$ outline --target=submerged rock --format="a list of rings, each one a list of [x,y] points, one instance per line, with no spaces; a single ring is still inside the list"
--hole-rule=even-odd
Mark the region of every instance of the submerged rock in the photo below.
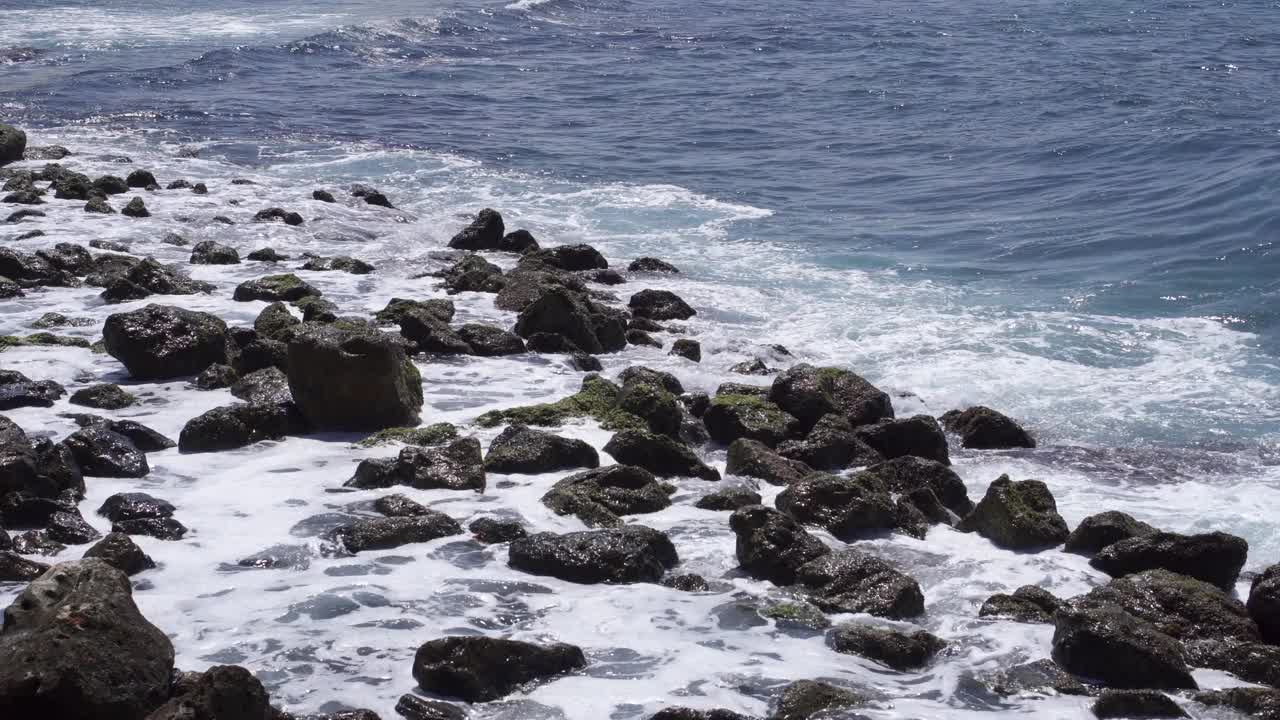
[[[621,584],[643,582],[656,582],[679,561],[675,548],[664,533],[640,525],[629,525],[623,527],[561,534],[541,533],[512,541],[509,552],[509,564],[512,568],[537,575],[547,575],[571,582],[586,584],[599,583]]]
[[[400,484],[420,489],[473,490],[480,492],[486,488],[486,476],[479,443],[475,438],[460,438],[441,448],[405,447],[394,460],[384,458],[362,461],[357,468],[355,476],[346,484],[351,487],[366,488],[385,487]]]
[[[392,336],[370,329],[340,328],[333,325],[311,325],[297,331],[288,346],[288,377],[290,389],[299,411],[309,425],[318,430],[368,431],[417,424],[423,400],[421,376],[407,356],[402,343]]]
[[[1161,568],[1207,582],[1228,591],[1233,587],[1247,558],[1248,544],[1241,538],[1221,532],[1191,535],[1163,532],[1155,532],[1134,537],[1108,545],[1093,558],[1090,564],[1116,578],[1145,570]]]
[[[909,633],[858,623],[849,623],[835,627],[828,636],[828,643],[836,652],[861,656],[873,660],[898,671],[905,671],[924,667],[946,646],[945,642],[933,634],[920,630]]]
[[[587,666],[582,649],[566,644],[539,645],[506,639],[466,636],[441,638],[425,643],[417,651],[413,665],[413,676],[424,690],[448,697],[454,697],[470,702],[484,702],[498,699],[513,692],[525,684],[567,673]]]
[[[477,541],[486,544],[492,544],[508,542],[527,537],[528,533],[520,522],[515,520],[502,520],[494,518],[482,518],[472,522],[467,529],[472,532]]]
[[[1066,523],[1058,513],[1054,499],[1044,483],[1037,480],[1013,481],[1005,474],[990,485],[985,496],[968,516],[961,521],[958,528],[965,532],[976,532],[1000,547],[1017,550],[1028,550],[1055,546],[1065,541],[1068,535]]]
[[[131,376],[137,379],[160,380],[196,374],[210,365],[226,361],[227,325],[214,315],[175,307],[151,304],[139,310],[109,315],[102,330],[107,353],[124,364]]]
[[[805,564],[830,552],[822,542],[809,534],[796,521],[780,512],[764,506],[757,505],[740,508],[731,515],[730,526],[736,537],[736,556],[742,570],[752,577],[770,581],[778,585],[789,585],[795,583],[798,570]]]

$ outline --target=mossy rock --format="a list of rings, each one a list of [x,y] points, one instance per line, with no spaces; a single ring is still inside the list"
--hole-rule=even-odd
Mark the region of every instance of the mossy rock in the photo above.
[[[437,423],[425,427],[417,428],[398,427],[381,430],[358,442],[356,446],[368,448],[396,443],[419,446],[430,446],[443,444],[457,438],[458,434],[456,427],[449,423]]]
[[[621,389],[615,384],[597,375],[588,375],[583,381],[579,392],[553,403],[537,404],[487,412],[477,418],[476,424],[482,427],[518,424],[541,427],[558,426],[570,420],[586,418],[595,419],[605,430],[647,429],[648,425],[643,419],[617,408]]]
[[[778,625],[815,630],[822,630],[830,627],[831,622],[820,609],[811,604],[802,602],[780,602],[760,609],[759,614],[763,617],[775,620]]]
[[[41,332],[22,337],[11,335],[0,336],[0,352],[15,347],[51,346],[90,348],[90,342],[82,338],[56,335],[51,333]]]

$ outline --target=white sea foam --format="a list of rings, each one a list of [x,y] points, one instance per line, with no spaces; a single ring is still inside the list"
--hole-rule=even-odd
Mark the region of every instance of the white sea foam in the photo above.
[[[181,159],[156,138],[78,128],[34,134],[33,143],[62,142],[80,153],[64,163],[93,175],[129,171],[104,157],[125,153],[165,182],[181,177],[209,184],[207,197],[174,190],[144,195],[154,217],[142,220],[84,214],[78,202],[50,201],[47,216],[5,230],[43,229],[47,236],[10,244],[30,251],[64,241],[116,240],[165,262],[185,262],[190,250],[156,242],[164,231],[176,230],[195,242],[211,238],[246,252],[269,244],[286,253],[355,254],[379,266],[373,276],[298,272],[350,313],[378,310],[392,297],[443,297],[429,279],[408,279],[439,264],[428,257],[480,206],[500,208],[511,227],[527,227],[545,243],[591,242],[619,266],[640,255],[657,255],[683,267],[679,277],[638,278],[619,289],[623,297],[643,287],[669,287],[700,309],[687,330],[704,345],[704,362],[696,365],[647,347],[603,357],[607,376],[637,362],[674,372],[692,389],[710,390],[725,380],[767,383],[726,373],[731,364],[760,355],[775,366],[789,361],[765,346],[783,342],[802,360],[847,365],[890,388],[919,396],[895,399],[900,411],[939,412],[964,403],[983,402],[1028,419],[1047,445],[1035,453],[955,453],[956,466],[976,500],[999,473],[1046,480],[1070,525],[1096,510],[1119,509],[1172,530],[1229,530],[1250,539],[1252,570],[1276,559],[1280,544],[1280,472],[1258,462],[1256,444],[1274,431],[1275,388],[1258,378],[1252,337],[1199,320],[1140,320],[972,307],[953,289],[894,276],[817,267],[793,247],[728,238],[732,222],[767,217],[769,210],[720,201],[675,186],[580,185],[495,171],[469,159],[420,152],[341,148],[275,151],[269,166],[250,169],[220,163],[211,144],[206,159]],[[345,559],[313,558],[306,569],[230,571],[221,568],[276,544],[318,546],[317,534],[290,530],[323,513],[358,513],[378,491],[336,492],[361,458],[392,455],[395,448],[361,450],[333,436],[261,444],[238,451],[184,456],[172,450],[150,455],[153,471],[145,480],[89,479],[85,517],[102,531],[108,524],[91,512],[112,493],[141,490],[169,499],[193,533],[181,542],[136,539],[162,566],[138,577],[137,601],[148,618],[172,635],[183,669],[233,661],[253,669],[289,709],[314,710],[332,702],[369,707],[390,718],[398,696],[414,689],[410,666],[417,645],[446,633],[479,632],[579,643],[593,662],[589,670],[473,710],[473,718],[639,718],[673,703],[764,715],[768,693],[790,679],[832,678],[865,688],[879,700],[863,714],[873,718],[1092,717],[1083,698],[1016,699],[980,710],[956,693],[966,676],[1048,656],[1052,628],[975,618],[985,596],[1031,583],[1070,597],[1106,580],[1081,557],[1054,551],[1030,555],[1001,551],[980,537],[935,527],[925,541],[899,536],[863,543],[920,579],[929,611],[921,624],[953,643],[938,663],[922,673],[897,674],[827,649],[821,638],[785,633],[741,609],[757,599],[786,597],[778,587],[734,575],[734,544],[724,514],[694,509],[691,500],[710,489],[702,481],[681,480],[674,507],[636,520],[671,533],[687,570],[727,581],[730,591],[683,594],[656,586],[579,586],[510,570],[502,547],[481,549],[453,538]],[[582,377],[552,357],[421,363],[427,402],[424,420],[466,423],[485,410],[561,397],[575,390]],[[188,418],[233,400],[227,391],[196,392],[181,382],[130,384],[116,360],[82,350],[17,348],[4,352],[4,366],[75,388],[97,381],[123,381],[145,401],[119,413],[175,437]],[[577,520],[555,516],[538,499],[559,475],[490,477],[486,494],[396,489],[465,523],[488,515],[519,515],[535,530],[579,530]],[[95,326],[65,330],[92,341],[108,314],[147,304],[101,305],[94,288],[44,290],[0,304],[0,334],[26,334],[31,321],[49,310],[95,319]],[[235,283],[271,271],[259,263],[190,267],[192,275],[219,287],[210,295],[151,299],[216,313],[234,324],[249,324],[265,304],[230,301]],[[373,209],[346,197],[332,205],[309,201],[310,189],[360,181],[381,186],[400,210]],[[20,409],[8,414],[30,432],[60,437],[73,430],[65,400],[49,409]],[[511,323],[486,294],[455,295],[459,320]],[[270,205],[296,209],[308,219],[303,228],[248,223],[254,211]],[[585,422],[562,430],[602,448],[610,434]],[[1192,449],[1187,441],[1209,436],[1224,441],[1220,448]],[[711,451],[707,460],[724,469],[724,451]],[[497,431],[470,428],[486,445]],[[235,219],[233,227],[209,222],[218,213]],[[70,548],[57,559],[76,558],[84,548]],[[17,592],[0,588],[0,603]]]

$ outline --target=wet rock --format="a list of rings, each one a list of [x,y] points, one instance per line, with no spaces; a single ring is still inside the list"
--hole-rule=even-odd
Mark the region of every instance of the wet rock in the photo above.
[[[1155,527],[1139,521],[1126,513],[1115,511],[1106,511],[1085,518],[1068,537],[1064,549],[1068,551],[1091,555],[1118,541],[1141,535],[1148,535],[1158,531]]]
[[[175,510],[174,506],[169,502],[144,493],[118,493],[107,498],[97,511],[97,513],[115,522],[126,520],[149,518],[164,518],[171,517]]]
[[[511,520],[503,520],[492,518],[481,518],[471,523],[467,528],[479,542],[486,544],[492,544],[508,542],[527,537],[528,533],[519,521]]]
[[[335,203],[336,201],[333,195],[328,191],[321,189],[317,189],[312,192],[312,198],[315,200],[328,203]]]
[[[13,204],[20,204],[35,205],[44,203],[40,191],[33,189],[25,189],[6,195],[1,202]]]
[[[274,222],[278,221],[291,226],[298,226],[303,224],[304,220],[300,214],[277,207],[273,207],[258,211],[253,218],[255,222]]]
[[[70,396],[69,403],[99,409],[116,410],[131,406],[137,402],[137,397],[114,384],[106,383],[88,387],[77,391]]]
[[[815,716],[828,717],[833,711],[864,706],[868,702],[865,697],[855,692],[824,683],[810,680],[800,680],[790,684],[783,689],[770,720],[805,720]]]
[[[509,550],[509,564],[512,568],[536,575],[544,575],[575,583],[587,584],[602,583],[621,584],[643,582],[656,582],[679,561],[675,548],[664,533],[640,525],[628,525],[623,527],[577,532],[565,534],[541,533],[513,541]]]
[[[795,578],[807,591],[810,601],[826,612],[865,613],[894,620],[915,617],[924,613],[924,599],[919,584],[914,579],[898,570],[889,563],[871,554],[852,549],[821,555],[799,566]]]
[[[467,712],[460,707],[446,702],[423,699],[406,693],[398,701],[395,707],[396,713],[407,720],[466,720]]]
[[[896,524],[896,514],[893,501],[887,490],[874,476],[860,474],[849,478],[822,473],[814,473],[793,483],[780,493],[776,500],[777,507],[800,523],[822,526],[838,538],[849,540],[891,530]]]
[[[778,585],[790,585],[796,581],[796,573],[803,565],[828,553],[829,549],[819,540],[808,534],[796,521],[781,512],[759,505],[740,508],[731,515],[730,526],[736,537],[736,555],[742,570],[752,577],[771,581]]]
[[[49,565],[24,558],[17,553],[10,550],[0,550],[0,582],[29,582],[41,576],[49,569]],[[0,699],[0,707],[3,707],[4,701]]]
[[[278,301],[295,302],[307,297],[320,296],[321,292],[292,273],[286,274],[267,276],[244,282],[237,286],[234,292],[233,299],[241,302],[258,300],[270,302]]]
[[[227,364],[217,363],[209,366],[196,377],[192,384],[199,390],[212,390],[230,387],[236,380],[238,376],[234,369]]]
[[[534,474],[578,467],[595,468],[599,466],[599,456],[593,447],[581,440],[565,438],[521,425],[508,426],[491,444],[485,459],[485,467],[489,472]]]
[[[17,371],[7,370],[0,370],[0,410],[9,410],[26,407],[51,407],[54,402],[66,394],[62,386],[52,381],[33,381]]]
[[[442,445],[458,439],[458,428],[450,423],[435,423],[424,427],[414,428],[391,428],[377,432],[365,438],[356,444],[361,447],[374,447],[396,443],[407,445],[414,445],[424,447]]]
[[[393,494],[380,497],[374,502],[374,511],[388,517],[410,517],[426,515],[431,512],[428,508],[402,494]]]
[[[520,354],[525,352],[525,344],[517,335],[494,326],[474,323],[461,325],[456,331],[459,338],[470,347],[470,354],[485,357],[493,357]]]
[[[743,507],[761,504],[762,500],[760,494],[747,487],[734,486],[725,488],[709,494],[701,498],[694,504],[696,508],[717,511],[735,511]]]
[[[1091,709],[1094,715],[1099,718],[1183,718],[1188,716],[1174,700],[1160,692],[1149,690],[1108,690],[1103,691]]]
[[[128,187],[133,188],[145,188],[158,185],[155,176],[149,171],[141,169],[131,171],[126,180]]]
[[[1155,569],[1124,576],[1083,596],[1081,602],[1093,605],[1114,605],[1149,623],[1162,633],[1183,641],[1202,639],[1229,639],[1243,641],[1258,641],[1260,637],[1257,627],[1242,603],[1211,584],[1162,569]]]
[[[853,427],[843,415],[829,414],[822,417],[803,440],[788,440],[779,444],[777,448],[779,454],[786,458],[804,463],[813,468],[830,470],[841,469],[854,465],[867,466],[882,462],[884,457],[858,437]]]
[[[1036,442],[1020,425],[1010,418],[986,406],[973,406],[962,411],[956,410],[945,413],[940,419],[945,429],[962,437],[962,447],[977,449],[1035,448]]]
[[[730,475],[758,478],[775,485],[789,485],[812,473],[813,469],[804,463],[783,457],[758,440],[740,439],[729,445],[726,473]]]
[[[646,289],[634,294],[629,301],[629,306],[632,312],[636,316],[658,321],[669,320],[683,320],[693,317],[697,313],[684,300],[670,291]]]
[[[357,553],[369,550],[383,550],[402,546],[407,544],[426,542],[449,536],[460,535],[463,531],[461,525],[443,513],[428,510],[427,514],[408,517],[361,518],[332,532],[333,538],[341,541],[349,552]]]
[[[67,545],[79,545],[91,542],[101,537],[100,533],[85,521],[78,510],[74,508],[68,511],[56,512],[49,517],[46,529],[49,539]]]
[[[982,678],[981,682],[993,692],[1003,697],[1018,696],[1029,694],[1049,695],[1055,693],[1061,695],[1089,695],[1089,689],[1051,660],[1043,659],[1036,661],[1025,663],[992,673]]]
[[[615,270],[609,269],[598,269],[581,273],[582,277],[591,282],[607,285],[618,285],[623,284],[627,281],[624,276]]]
[[[1267,568],[1253,580],[1247,603],[1247,610],[1256,622],[1265,641],[1275,645],[1280,645],[1280,563]]]
[[[65,545],[54,540],[43,530],[30,530],[13,537],[13,551],[19,554],[28,555],[35,555],[54,556],[63,552],[67,549]]]
[[[73,274],[59,268],[56,262],[62,260],[61,253],[54,257],[47,252],[43,254],[30,254],[9,248],[0,248],[0,275],[25,287],[49,286],[62,287],[74,287],[79,284]],[[79,247],[63,243],[64,248]]]
[[[258,336],[286,342],[291,339],[293,334],[299,327],[301,323],[289,310],[283,302],[274,302],[263,309],[254,322],[253,327]]]
[[[175,684],[172,698],[148,715],[146,720],[269,720],[276,713],[270,706],[267,692],[260,682],[246,669],[238,666],[214,666],[202,673],[182,673]]]
[[[313,324],[298,331],[288,345],[288,379],[294,402],[309,425],[320,430],[368,431],[417,424],[423,400],[421,376],[406,354],[403,343],[393,336],[371,329],[350,329]]]
[[[106,201],[105,197],[96,195],[89,198],[83,209],[86,213],[103,214],[116,214],[115,209]]]
[[[121,533],[129,535],[145,535],[162,540],[173,541],[181,540],[188,530],[182,523],[173,518],[140,518],[136,519],[123,520],[113,523],[111,530],[114,533]]]
[[[450,267],[436,274],[443,279],[442,287],[451,295],[463,292],[480,292],[497,293],[506,285],[501,268],[478,255],[466,255]]]
[[[231,386],[230,391],[233,396],[250,404],[278,404],[291,402],[292,398],[289,390],[287,377],[279,368],[269,367],[251,372],[238,380]]]
[[[405,447],[394,461],[387,459],[364,460],[357,468],[356,474],[346,485],[359,488],[384,487],[401,484],[419,489],[484,490],[486,486],[485,469],[481,458],[480,443],[473,438],[461,438],[442,448]]]
[[[1111,688],[1196,689],[1196,684],[1186,666],[1181,645],[1148,623],[1127,613],[1115,606],[1091,606],[1068,602],[1061,606],[1055,616],[1055,630],[1053,638],[1053,659],[1065,669],[1077,675],[1094,679]]]
[[[151,214],[146,207],[144,201],[139,197],[135,197],[130,200],[120,212],[120,214],[127,217],[142,218],[150,217]]]
[[[473,348],[445,321],[432,312],[413,308],[399,317],[400,335],[411,342],[416,351],[446,355],[472,354]]]
[[[208,191],[205,183],[195,183],[191,189],[193,194],[200,195],[206,195]]]
[[[1184,535],[1162,531],[1137,536],[1108,545],[1093,558],[1090,564],[1115,578],[1150,569],[1161,568],[1207,582],[1226,590],[1232,589],[1247,557],[1248,543],[1241,538],[1221,532],[1192,535]]]
[[[1011,594],[996,593],[985,601],[979,610],[978,617],[1001,617],[1024,623],[1052,623],[1054,615],[1062,601],[1047,591],[1033,585],[1027,585],[1019,588]]]
[[[977,532],[1000,547],[1017,550],[1029,550],[1055,546],[1064,542],[1068,535],[1066,523],[1058,513],[1053,496],[1043,482],[1037,480],[1013,481],[1004,474],[990,485],[985,496],[968,516],[957,525],[962,532]]]
[[[837,652],[865,657],[898,671],[905,671],[926,666],[946,645],[944,641],[928,632],[921,630],[909,633],[858,623],[850,623],[835,627],[827,637],[828,644]]]
[[[1212,640],[1200,640],[1185,643],[1187,661],[1190,666],[1226,671],[1245,681],[1280,687],[1280,647],[1256,642],[1243,642]]]
[[[663,586],[683,592],[707,592],[710,588],[708,582],[700,575],[689,573],[690,574],[673,575],[669,574],[663,577],[660,583]]]
[[[59,270],[79,276],[87,275],[95,269],[95,260],[92,255],[84,246],[64,242],[56,244],[53,248],[36,251],[36,256]]]
[[[80,427],[91,427],[100,426],[127,438],[141,451],[145,453],[154,452],[177,446],[172,440],[154,430],[135,421],[127,420],[113,420],[93,415],[70,415]]]
[[[93,181],[93,187],[108,195],[122,194],[128,191],[129,186],[124,179],[117,176],[107,175],[98,178]]]
[[[1237,687],[1220,690],[1208,691],[1196,693],[1192,698],[1197,702],[1210,707],[1224,707],[1232,709],[1258,720],[1280,720],[1280,691],[1271,689]]]
[[[141,299],[154,294],[173,295],[186,295],[211,292],[215,287],[210,283],[193,280],[176,268],[162,265],[149,258],[120,269],[107,268],[101,269],[85,281],[90,284],[101,279],[104,290],[100,296],[106,302],[115,303]]]
[[[575,515],[589,527],[620,527],[623,523],[621,516],[656,512],[669,507],[671,503],[667,492],[651,473],[641,468],[624,465],[613,465],[573,475],[557,482],[542,498],[542,503],[560,515]]]
[[[0,124],[0,166],[23,160],[27,144],[27,137],[24,131],[13,126],[5,124]]]
[[[306,423],[292,404],[256,404],[238,403],[212,409],[188,421],[180,432],[178,446],[181,453],[216,452],[240,448],[265,440],[278,440],[287,436],[301,434],[308,429]]]
[[[441,299],[434,299],[421,301],[399,298],[394,298],[381,310],[377,311],[374,315],[375,322],[381,325],[398,325],[402,317],[413,311],[422,311],[446,324],[452,322],[455,312],[453,300]]]
[[[855,433],[857,437],[887,459],[909,456],[915,456],[950,465],[949,453],[945,435],[935,418],[925,415],[917,415],[910,418],[894,420],[882,420],[874,424],[857,427]]]
[[[551,287],[544,290],[520,311],[515,330],[518,335],[530,340],[535,334],[561,335],[569,346],[560,351],[571,351],[570,348],[589,353],[617,352],[626,346],[625,325],[619,313],[595,303],[584,295],[561,287]]]
[[[496,210],[485,208],[479,212],[475,220],[451,239],[448,246],[455,249],[475,251],[484,250],[500,250],[505,229],[502,217]]]
[[[175,307],[152,304],[138,310],[110,315],[104,324],[103,333],[107,353],[123,363],[132,377],[139,379],[160,380],[195,374],[215,363],[226,362],[227,325],[214,315]]]
[[[677,399],[667,388],[655,374],[633,373],[629,375],[625,371],[621,377],[624,383],[617,397],[616,410],[624,417],[628,415],[639,419],[651,432],[675,438],[678,436],[685,416]],[[607,429],[628,424],[620,420],[610,423],[604,423]]]
[[[192,185],[187,179],[179,179],[171,182],[164,187],[168,190],[191,189]]]
[[[683,707],[672,707],[661,710],[648,718],[648,720],[752,720],[748,717],[725,709],[699,710]]]
[[[929,489],[946,508],[960,517],[968,515],[975,507],[968,497],[965,484],[952,469],[940,463],[915,456],[904,456],[868,467],[864,472],[877,478],[892,492],[909,494],[921,489]]]
[[[126,534],[112,532],[84,553],[84,558],[97,558],[111,565],[128,575],[134,575],[148,569],[156,568],[154,561],[134,543],[132,539]]]
[[[425,643],[417,650],[413,665],[413,675],[423,690],[448,697],[455,697],[472,703],[496,700],[511,693],[528,683],[544,680],[586,667],[586,660],[582,650],[574,646],[560,643],[539,645],[506,639],[467,636],[442,638]]]
[[[538,250],[540,246],[538,242],[530,232],[526,230],[520,229],[508,233],[503,237],[497,249],[504,252],[522,254]]]
[[[806,364],[798,364],[778,375],[769,390],[769,399],[800,421],[802,430],[806,432],[814,427],[823,416],[834,413],[843,416],[855,427],[876,422],[883,419],[893,418],[893,408],[888,395],[852,372],[830,367],[819,368]]]
[[[774,374],[779,371],[775,368],[770,368],[761,358],[754,358],[753,360],[740,362],[733,365],[729,368],[730,372],[742,375],[757,376],[765,376]]]
[[[574,353],[570,358],[569,363],[572,368],[581,372],[600,372],[603,368],[602,364],[598,358],[584,353]]]
[[[78,499],[84,496],[85,487],[81,471],[71,452],[63,442],[55,444],[47,439],[29,440],[18,426],[5,418],[0,417],[0,496],[15,491],[25,491],[39,497],[56,498],[67,492]]]
[[[618,381],[624,386],[639,384],[655,385],[659,386],[667,392],[678,396],[684,392],[684,388],[678,379],[670,373],[659,371],[644,366],[636,365],[627,368],[618,375]]]
[[[129,582],[125,574],[101,560],[91,559],[59,564],[30,584],[5,612],[4,632],[0,636],[0,656],[24,660],[0,665],[0,714],[16,718],[69,718],[90,717],[102,720],[136,720],[167,699],[174,658],[173,647],[166,635],[143,617],[132,600]]]
[[[688,448],[670,437],[641,430],[622,430],[614,435],[604,447],[605,452],[609,454],[619,463],[641,467],[660,477],[687,476],[717,482],[720,478],[718,471],[706,465]]]
[[[197,243],[194,247],[190,259],[191,264],[220,265],[240,264],[241,260],[238,253],[235,249],[211,240],[207,240]]]
[[[84,474],[92,477],[137,478],[146,476],[150,470],[146,457],[127,437],[100,427],[92,427],[77,431],[63,441]]]
[[[625,331],[625,339],[629,345],[653,347],[660,349],[663,347],[663,343],[642,330],[629,329]]]
[[[678,274],[679,270],[673,265],[657,258],[647,257],[641,257],[631,262],[628,267],[628,271],[633,272],[658,273]]]
[[[700,362],[702,358],[701,346],[699,342],[694,340],[682,338],[674,341],[669,355],[683,357],[693,362]]]
[[[0,500],[0,522],[12,528],[23,527],[44,527],[55,514],[62,512],[76,512],[74,498],[60,497],[56,499],[41,497],[24,490],[6,493]]]
[[[89,200],[93,186],[89,177],[80,173],[68,172],[63,172],[54,181],[55,198],[59,199],[80,200]]]
[[[540,270],[551,269],[568,272],[588,271],[608,268],[608,262],[601,253],[590,245],[581,244],[559,246],[525,253],[520,262],[520,267]]]
[[[357,275],[371,274],[376,269],[373,265],[363,260],[348,256],[336,256],[334,257],[323,257],[311,258],[302,266],[302,270],[315,271],[334,271]]]
[[[798,430],[798,421],[773,403],[758,397],[746,395],[717,395],[712,400],[702,419],[712,439],[721,444],[727,445],[741,438],[756,440],[772,448],[792,435]]]

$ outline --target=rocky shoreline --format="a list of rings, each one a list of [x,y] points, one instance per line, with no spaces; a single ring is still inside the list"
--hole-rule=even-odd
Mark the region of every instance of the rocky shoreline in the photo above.
[[[951,450],[1034,449],[1035,438],[1014,420],[986,406],[899,418],[891,395],[850,370],[804,363],[782,348],[732,369],[744,382],[724,382],[713,392],[688,391],[678,375],[636,364],[606,378],[601,360],[629,348],[660,348],[696,368],[704,349],[682,326],[698,309],[668,289],[621,292],[633,279],[678,276],[679,269],[660,258],[636,257],[622,273],[589,244],[543,247],[528,230],[509,231],[500,212],[486,208],[452,238],[446,266],[415,279],[421,298],[395,298],[373,314],[347,312],[297,271],[369,275],[385,271],[355,256],[313,256],[288,245],[245,249],[170,233],[155,242],[191,250],[188,265],[166,264],[107,241],[54,244],[31,253],[0,248],[0,298],[33,299],[50,288],[98,288],[96,303],[130,306],[105,317],[97,343],[66,331],[91,326],[81,318],[48,312],[30,334],[0,337],[2,348],[73,350],[113,357],[127,385],[87,379],[73,392],[53,380],[0,370],[0,411],[53,407],[66,400],[78,430],[58,439],[31,434],[7,417],[0,424],[0,582],[29,583],[6,612],[0,654],[23,660],[0,667],[0,711],[26,716],[121,718],[290,718],[246,668],[222,664],[196,674],[176,670],[174,644],[134,605],[131,583],[144,583],[157,564],[132,537],[180,542],[199,511],[144,492],[113,493],[92,512],[111,523],[105,536],[83,517],[86,486],[99,478],[144,479],[152,473],[150,454],[226,453],[288,438],[333,438],[401,448],[394,456],[363,458],[337,491],[365,492],[370,512],[328,523],[318,535],[321,556],[339,559],[459,537],[505,553],[508,567],[529,577],[592,585],[658,584],[673,593],[717,593],[726,580],[684,570],[680,536],[646,526],[646,517],[684,503],[720,516],[735,538],[733,575],[772,584],[789,599],[759,610],[771,622],[805,628],[827,649],[896,672],[919,671],[952,651],[952,640],[921,628],[926,598],[919,581],[859,542],[896,533],[926,541],[942,525],[1023,554],[1074,552],[1114,580],[1079,596],[1061,599],[1034,585],[989,597],[975,616],[1053,626],[1052,655],[969,681],[973,692],[993,699],[1051,694],[1091,696],[1097,717],[1181,717],[1200,708],[1229,708],[1251,716],[1280,718],[1280,588],[1280,565],[1257,574],[1243,603],[1234,593],[1249,552],[1244,539],[1220,532],[1186,535],[1160,530],[1123,513],[1104,510],[1069,528],[1045,482],[1001,476],[975,499],[951,465]],[[418,638],[412,662],[394,682],[406,692],[395,710],[408,719],[462,718],[479,706],[590,669],[590,653],[554,638],[528,643],[494,633]],[[42,204],[72,204],[121,224],[150,216],[149,198],[177,193],[208,196],[206,184],[135,169],[123,177],[80,174],[65,147],[29,147],[22,131],[0,125],[0,165],[56,159],[59,163],[0,168],[9,227],[23,240],[38,240]],[[468,357],[515,361],[532,355],[581,375],[579,391],[551,402],[504,407],[455,425],[424,416],[424,367]],[[564,533],[503,517],[455,518],[446,500],[428,507],[408,495],[419,490],[500,496],[489,476],[569,474],[543,486],[542,505],[578,526]],[[193,394],[227,390],[236,401],[192,415],[174,438],[113,414],[139,405],[140,387],[177,381]],[[771,697],[770,718],[791,720],[884,706],[876,690],[813,679],[792,682]],[[189,274],[192,266],[250,266],[261,271],[233,287],[232,300],[260,309],[248,324],[185,306],[220,289]],[[296,206],[254,209],[250,223],[291,228],[306,226],[309,203],[339,203],[332,189],[298,193]],[[455,295],[488,294],[507,323],[456,322]],[[300,561],[292,549],[274,547],[237,561],[244,568],[277,569]],[[394,199],[374,188],[356,185],[341,201],[394,212]],[[1200,688],[1194,669],[1221,670],[1257,687]],[[738,712],[671,707],[652,718],[741,718]],[[609,436],[600,448],[559,429],[592,422]],[[374,719],[371,710],[343,710],[304,718]],[[694,500],[678,492],[685,483],[721,483]],[[47,564],[39,558],[70,551],[84,558]],[[711,448],[726,450],[723,473],[707,459]],[[502,428],[484,444],[479,433]]]

